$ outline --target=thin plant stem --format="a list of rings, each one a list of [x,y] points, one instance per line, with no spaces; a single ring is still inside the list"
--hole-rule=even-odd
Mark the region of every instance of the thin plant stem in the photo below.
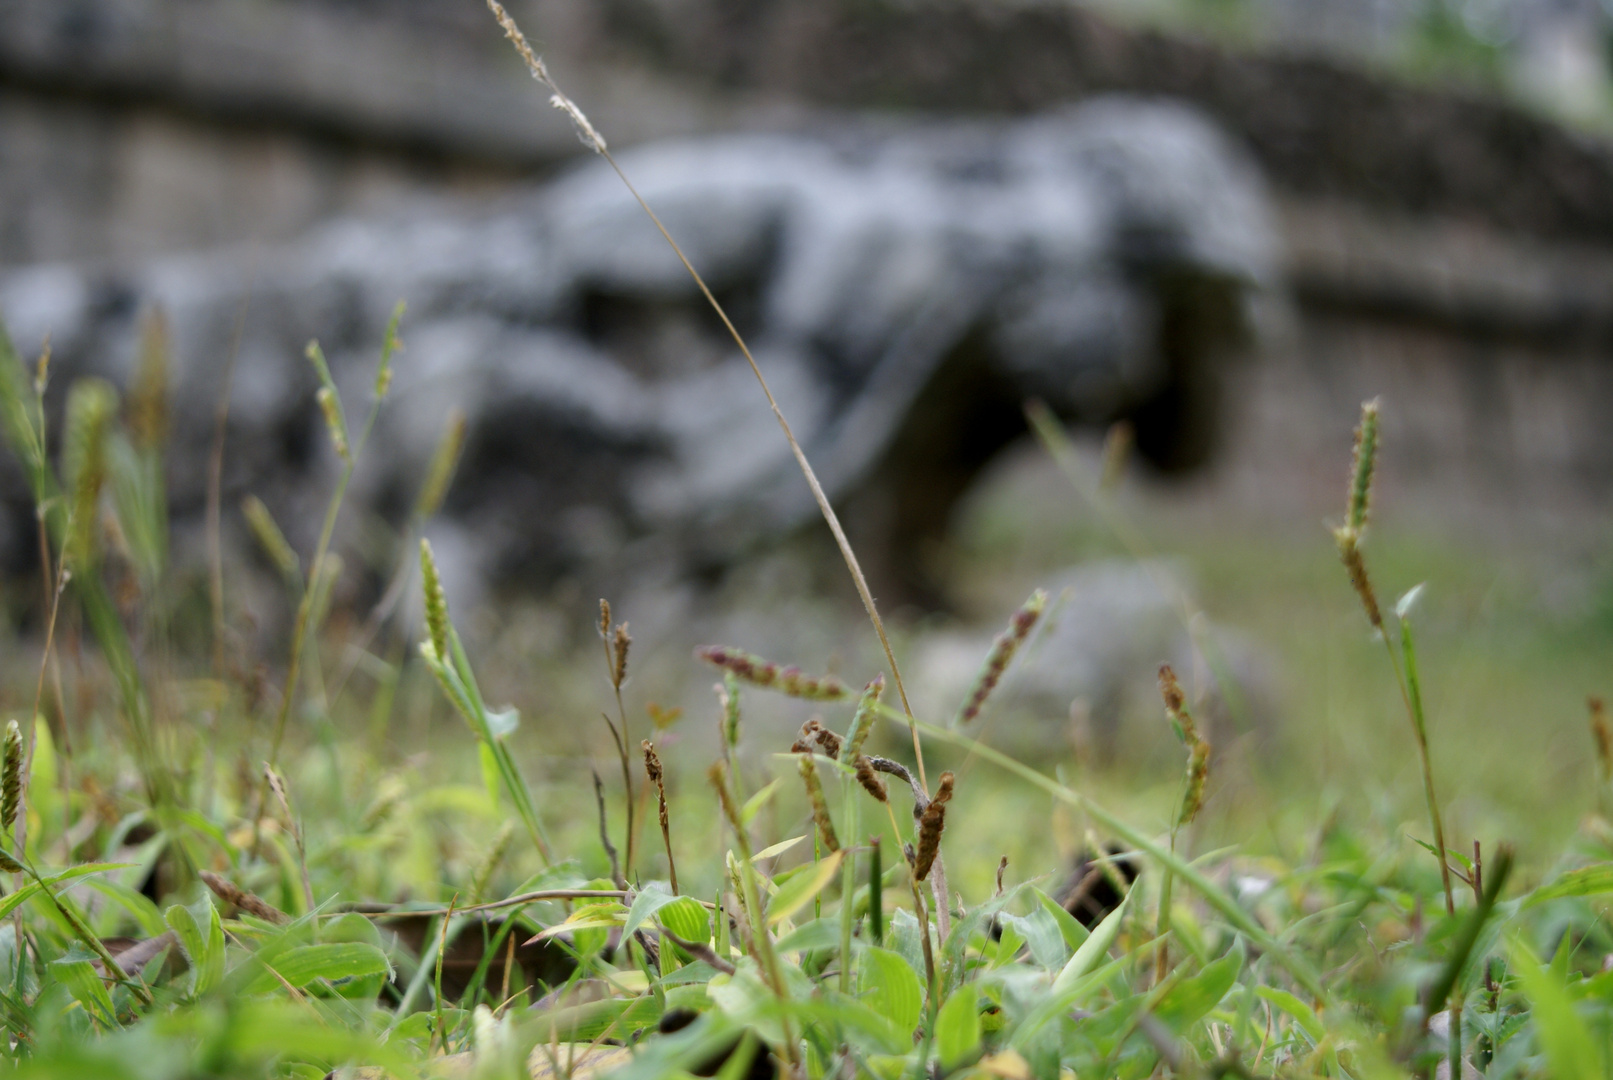
[[[924,761],[917,724],[889,638],[864,574],[834,509],[748,346],[721,304],[657,215],[633,184],[608,150],[601,143],[597,148],[670,246],[724,326],[748,363],[833,535],[880,642],[907,717],[921,784],[928,788]]]
[[[1395,667],[1419,752],[1424,789],[1440,868],[1447,914],[1455,916],[1453,888],[1443,827],[1435,792],[1427,734],[1425,712],[1422,701],[1416,663],[1415,645],[1409,621],[1403,616],[1399,618],[1404,671]],[[1394,650],[1390,646],[1389,651],[1392,665],[1394,661]]]

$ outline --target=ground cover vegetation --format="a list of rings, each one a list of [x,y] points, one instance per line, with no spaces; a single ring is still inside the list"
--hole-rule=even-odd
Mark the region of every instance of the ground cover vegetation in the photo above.
[[[1301,827],[1304,844],[1210,845],[1218,751],[1176,672],[1159,667],[1156,721],[1178,746],[1171,779],[1112,809],[1109,781],[1031,766],[992,748],[986,714],[1050,608],[1039,590],[1012,614],[952,715],[926,723],[911,712],[896,653],[830,506],[820,500],[880,643],[865,680],[810,672],[719,643],[690,658],[718,679],[707,721],[649,704],[633,684],[633,634],[602,601],[594,668],[611,755],[551,766],[538,720],[489,704],[422,529],[450,484],[458,441],[451,424],[402,535],[392,583],[366,620],[331,618],[341,564],[332,550],[345,490],[388,393],[403,307],[387,329],[364,421],[352,423],[316,343],[308,351],[340,473],[306,564],[260,503],[244,513],[295,602],[275,687],[227,630],[224,567],[213,563],[201,633],[169,557],[163,487],[165,352],[154,332],[124,393],[93,379],[67,386],[60,438],[48,431],[49,352],[27,367],[0,328],[0,426],[38,505],[42,626],[0,747],[0,1051],[19,1074],[149,1077],[364,1075],[722,1077],[1405,1076],[1606,1077],[1613,1054],[1613,940],[1603,916],[1613,885],[1613,827],[1604,816],[1613,772],[1613,726],[1593,700],[1580,763],[1595,776],[1594,801],[1572,839],[1547,852],[1453,843],[1446,757],[1468,760],[1431,729],[1418,650],[1419,589],[1380,595],[1368,541],[1379,433],[1377,403],[1364,406],[1334,544],[1343,568],[1326,587],[1355,604],[1353,635],[1378,654],[1349,673],[1392,696],[1399,727],[1373,753],[1412,770],[1420,809],[1413,842],[1348,805]],[[1075,826],[1083,853],[1072,869],[998,857],[1035,818]],[[767,745],[751,720],[782,695],[817,709],[793,741]],[[1029,409],[1046,451],[1095,501],[1103,498],[1049,416]],[[597,153],[606,146],[493,4],[527,59]],[[709,767],[674,771],[672,736],[704,725]],[[436,701],[455,721],[400,728],[395,718],[414,701]],[[1138,531],[1110,505],[1105,525],[1137,554]],[[405,589],[420,596],[424,626],[403,619]],[[1364,781],[1341,777],[1347,801]]]

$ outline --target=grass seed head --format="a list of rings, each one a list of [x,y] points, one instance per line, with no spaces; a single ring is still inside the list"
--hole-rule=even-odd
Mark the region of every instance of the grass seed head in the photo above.
[[[885,783],[876,772],[867,758],[858,758],[856,765],[856,776],[859,782],[868,793],[879,802],[884,803],[888,801],[888,793]]]
[[[850,696],[847,687],[833,675],[811,676],[794,666],[781,666],[739,649],[726,646],[705,646],[696,650],[697,658],[723,669],[740,680],[790,696],[808,700],[837,701]]]
[[[301,583],[300,560],[264,503],[256,495],[248,495],[242,502],[241,510],[255,538],[285,579]]]
[[[452,480],[463,450],[467,428],[466,414],[456,406],[451,411],[443,432],[434,450],[422,488],[416,502],[415,515],[420,521],[430,518],[440,509]]]
[[[1182,826],[1190,824],[1202,809],[1212,747],[1205,740],[1197,740],[1192,745],[1187,768],[1185,791],[1177,825]]]
[[[632,639],[628,631],[628,624],[624,623],[616,626],[612,643],[613,661],[612,673],[613,687],[619,690],[625,682],[627,676],[629,651]]]
[[[839,850],[840,846],[830,814],[812,753],[802,753],[797,755],[798,766],[812,811],[813,817],[824,846],[832,853]]]
[[[1598,760],[1601,778],[1604,783],[1613,780],[1613,728],[1610,727],[1604,702],[1600,697],[1589,697],[1587,703],[1590,716],[1590,724]]]
[[[142,326],[141,343],[135,371],[130,383],[127,416],[129,434],[135,447],[142,450],[157,449],[165,443],[168,430],[168,389],[171,348],[168,321],[162,309],[158,307],[149,313]]]
[[[1352,586],[1360,599],[1371,625],[1380,632],[1384,630],[1383,617],[1359,546],[1360,533],[1346,525],[1335,530],[1335,537],[1342,561],[1347,569]]]
[[[1159,669],[1158,680],[1167,715],[1180,739],[1190,747],[1200,740],[1193,716],[1186,706],[1185,697],[1173,668],[1168,664],[1162,664]]]
[[[1353,465],[1348,496],[1348,513],[1346,526],[1358,534],[1365,529],[1369,518],[1371,489],[1378,439],[1379,400],[1375,398],[1363,403],[1360,423],[1355,432]]]
[[[429,541],[422,538],[420,545],[421,567],[427,626],[431,645],[438,660],[444,663],[448,662],[448,642],[450,626],[445,595]]]
[[[377,401],[385,400],[392,381],[393,373],[391,362],[393,355],[402,348],[402,343],[398,336],[399,325],[406,309],[406,303],[399,299],[390,317],[384,333],[380,360],[377,370],[374,386],[374,395]]]
[[[885,685],[883,673],[878,673],[865,687],[860,698],[841,751],[834,756],[847,763],[858,760],[861,756],[862,747],[871,731],[877,711],[877,706]]]
[[[87,378],[74,382],[68,394],[64,447],[66,483],[71,494],[71,529],[68,540],[68,558],[79,566],[94,565],[97,549],[100,495],[107,479],[107,434],[118,405],[117,394],[110,384],[101,379]]]
[[[492,845],[473,875],[470,893],[473,903],[479,903],[486,899],[488,887],[496,870],[507,854],[515,833],[514,822],[506,820],[496,835]]]
[[[17,720],[9,720],[5,732],[3,748],[3,762],[0,766],[0,829],[10,832],[14,830],[18,814],[21,808],[22,772],[24,752],[22,735]]]
[[[339,407],[335,391],[328,387],[321,387],[317,393],[316,398],[329,430],[333,445],[339,456],[345,460],[349,455],[349,448],[347,438],[340,421]]]
[[[920,817],[917,848],[913,863],[913,872],[916,880],[923,881],[928,877],[939,850],[939,845],[945,825],[946,806],[952,795],[954,776],[950,771],[942,773],[936,795],[925,808]]]
[[[837,759],[841,757],[842,741],[839,737],[825,727],[816,716],[804,722],[797,739],[790,749],[792,753],[811,753],[821,750],[825,756]]]
[[[1014,614],[1007,629],[996,638],[959,715],[959,724],[967,724],[977,718],[985,702],[999,682],[1016,653],[1028,636],[1043,612],[1047,598],[1046,592],[1038,588]]]
[[[657,790],[659,809],[659,823],[664,832],[670,827],[664,779],[664,770],[654,746],[649,740],[643,740],[641,744],[645,763],[646,774]]]

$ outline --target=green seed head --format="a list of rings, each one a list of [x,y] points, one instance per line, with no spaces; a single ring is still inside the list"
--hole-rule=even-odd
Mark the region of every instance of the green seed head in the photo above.
[[[431,645],[438,660],[445,661],[448,655],[448,642],[450,626],[446,600],[429,541],[423,538],[420,543],[422,579],[427,626]]]

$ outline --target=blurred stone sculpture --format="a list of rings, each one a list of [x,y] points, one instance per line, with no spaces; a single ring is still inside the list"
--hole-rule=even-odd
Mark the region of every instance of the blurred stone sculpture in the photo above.
[[[1022,401],[1035,396],[1072,421],[1132,420],[1141,453],[1165,470],[1197,465],[1214,445],[1217,372],[1250,337],[1249,299],[1270,274],[1270,235],[1260,181],[1238,153],[1195,113],[1174,104],[1101,98],[1063,112],[1014,122],[942,123],[888,130],[868,126],[816,136],[739,136],[645,146],[619,160],[734,316],[876,576],[891,590],[924,591],[919,554],[976,472],[1024,429]],[[25,352],[51,334],[58,372],[125,378],[141,311],[161,306],[175,346],[172,490],[177,516],[200,518],[213,418],[229,354],[237,347],[225,496],[260,493],[291,527],[329,461],[302,347],[318,337],[350,402],[364,400],[382,325],[399,297],[410,303],[394,390],[354,493],[383,517],[406,507],[451,406],[469,419],[465,459],[445,511],[478,575],[545,587],[570,574],[652,564],[702,571],[814,520],[817,511],[749,370],[669,248],[605,164],[593,161],[516,202],[490,209],[436,204],[394,221],[340,220],[284,248],[217,251],[130,267],[41,266],[0,278],[0,308]],[[31,519],[18,504],[19,537]]]

